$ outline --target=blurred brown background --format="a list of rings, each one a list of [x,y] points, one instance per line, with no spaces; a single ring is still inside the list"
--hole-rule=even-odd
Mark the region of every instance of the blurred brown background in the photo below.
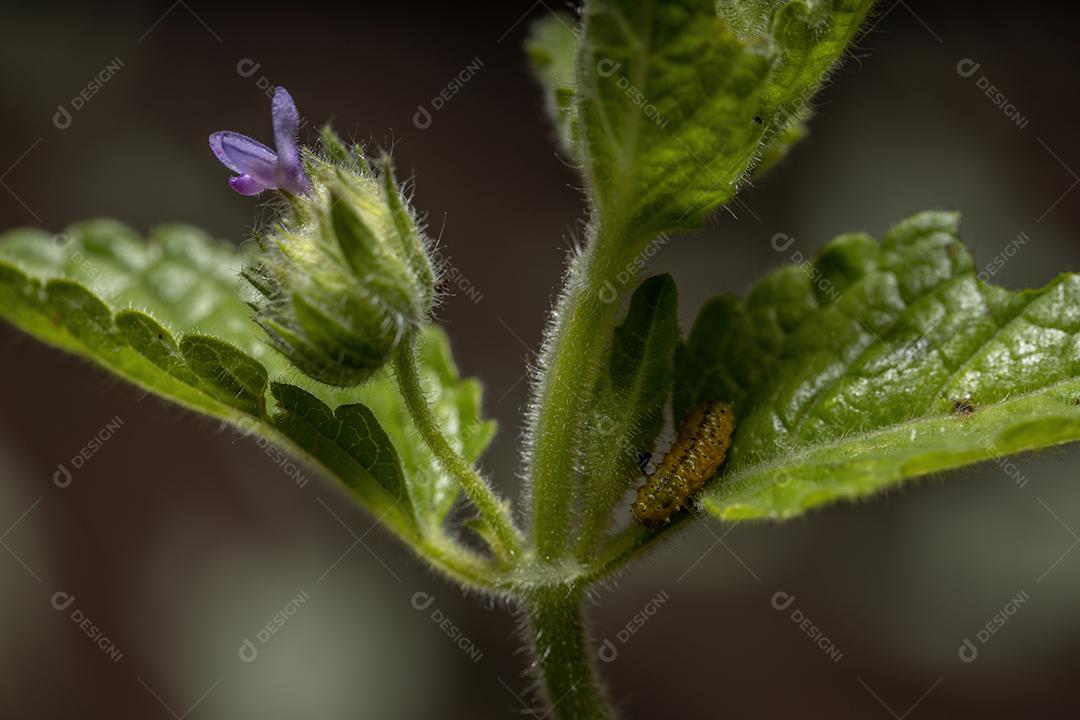
[[[0,326],[0,716],[34,718],[493,718],[531,716],[515,620],[503,610],[463,596],[412,558],[332,485],[319,477],[299,488],[252,442],[140,393]],[[502,425],[484,466],[516,497],[518,420],[528,394],[522,371],[536,347],[581,207],[576,176],[555,157],[520,47],[528,24],[555,2],[467,5],[408,2],[237,6],[191,0],[98,8],[44,2],[0,9],[0,228],[37,224],[55,230],[88,216],[115,216],[142,230],[180,219],[240,241],[255,221],[257,203],[232,193],[205,143],[209,132],[226,127],[269,138],[269,105],[260,84],[288,86],[311,127],[331,118],[341,132],[394,147],[400,174],[416,173],[416,201],[454,263],[483,298],[475,303],[462,291],[441,309],[463,370],[487,383],[486,408]],[[604,672],[626,717],[1066,718],[1080,715],[1080,615],[1075,600],[1080,584],[1080,452],[1066,449],[922,482],[858,506],[837,506],[781,526],[697,526],[595,595],[594,632],[618,650]],[[667,245],[655,264],[678,278],[686,328],[702,300],[720,291],[744,292],[756,276],[786,260],[769,246],[773,233],[788,232],[805,255],[842,230],[882,231],[912,211],[933,207],[963,209],[965,238],[982,267],[1024,231],[1031,240],[994,278],[1010,288],[1041,285],[1060,272],[1080,269],[1077,108],[1077,9],[1046,3],[1023,16],[1017,3],[883,2],[874,29],[820,100],[811,136],[781,167],[740,197],[749,208],[720,214],[705,232]],[[52,483],[53,472],[117,417],[123,424],[63,490]],[[481,68],[422,130],[412,117],[477,58]],[[116,59],[122,65],[61,130],[53,116]],[[430,618],[438,609],[483,653],[474,663]],[[116,648],[111,658],[69,618],[78,609]],[[978,87],[984,76],[1024,120],[1011,118]],[[835,649],[830,657],[797,622],[804,615]],[[656,612],[624,642],[618,632],[650,607]],[[977,637],[998,612],[1009,618],[984,644]],[[280,611],[288,617],[264,643],[258,636]],[[965,638],[979,651],[973,663],[959,658]],[[970,78],[956,72],[964,58],[981,64]],[[239,658],[245,638],[258,649],[253,663]],[[418,591],[435,597],[424,612],[411,604]]]

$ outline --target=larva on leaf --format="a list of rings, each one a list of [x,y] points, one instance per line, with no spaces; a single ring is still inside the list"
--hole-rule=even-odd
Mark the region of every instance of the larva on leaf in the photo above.
[[[725,459],[735,426],[735,418],[732,405],[722,402],[711,402],[698,405],[691,409],[668,453],[663,458],[654,472],[638,490],[637,498],[632,507],[633,518],[644,527],[653,528],[669,521],[674,514],[685,507],[690,498],[711,479]]]

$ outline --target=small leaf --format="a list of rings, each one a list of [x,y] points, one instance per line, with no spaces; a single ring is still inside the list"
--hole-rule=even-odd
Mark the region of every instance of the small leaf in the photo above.
[[[386,205],[364,219],[361,208],[367,208],[373,201],[368,194],[357,193],[354,187],[365,187],[371,183],[365,179],[351,185],[342,180],[340,188],[330,190],[329,217],[330,232],[324,235],[336,238],[340,252],[355,277],[354,282],[360,284],[366,293],[373,294],[394,309],[413,308],[418,301],[412,293],[420,287],[410,261],[414,259],[403,245],[398,223],[405,221],[398,206],[386,199],[381,199]],[[391,251],[388,234],[399,248],[401,256]],[[342,283],[341,278],[326,283]],[[322,288],[321,298],[328,288]],[[395,193],[394,200],[401,200]],[[381,224],[369,225],[369,221]],[[385,185],[378,192],[386,190]]]
[[[579,159],[578,141],[574,107],[576,92],[576,65],[578,49],[578,37],[575,20],[564,13],[551,13],[534,23],[525,46],[533,71],[543,90],[545,107],[551,121],[555,128],[560,150],[569,158],[575,160]]]
[[[12,315],[17,315],[27,320],[39,316],[42,311],[42,295],[40,282],[30,278],[17,267],[0,259],[0,306],[7,308]]]
[[[367,375],[383,365],[392,346],[379,342],[373,342],[370,335],[356,333],[352,325],[343,325],[343,319],[335,314],[332,308],[324,308],[311,303],[301,294],[295,293],[290,298],[294,315],[308,342],[295,341],[292,329],[284,326],[271,317],[260,317],[259,321],[275,331],[271,337],[284,339],[293,343],[289,348],[289,356],[298,367],[307,368],[306,364],[295,361],[301,357],[313,363],[312,367],[324,368],[324,374],[332,376],[343,366],[354,368],[367,368]],[[332,378],[326,378],[325,382],[332,382]]]
[[[359,156],[350,152],[348,148],[328,123],[320,131],[320,143],[322,149],[333,163],[357,171],[361,170],[360,163],[363,157],[362,152]]]
[[[460,430],[458,434],[463,456],[468,462],[474,462],[479,459],[496,434],[498,424],[493,420],[484,420],[482,410],[483,387],[478,381],[472,378],[456,380],[455,402]]]
[[[220,400],[252,415],[261,416],[265,413],[265,393],[269,380],[265,367],[227,342],[205,335],[192,334],[184,337],[179,348],[190,369],[212,389]]]
[[[278,404],[272,420],[288,437],[317,457],[350,487],[359,492],[365,492],[367,476],[373,477],[394,501],[403,503],[403,509],[408,509],[410,504],[398,456],[390,440],[370,410],[361,404],[342,405],[333,411],[314,395],[292,385],[274,382],[271,386],[271,391]]]
[[[194,387],[199,385],[198,376],[189,369],[177,343],[168,330],[147,314],[132,310],[126,310],[116,314],[116,325],[130,346],[163,370]]]
[[[417,283],[423,290],[423,303],[425,307],[430,305],[435,287],[434,270],[425,248],[426,240],[420,230],[417,219],[414,215],[411,204],[405,200],[397,184],[389,156],[384,156],[381,166],[382,191],[397,234],[397,244],[412,270],[416,275]]]
[[[330,204],[333,232],[339,244],[343,256],[358,278],[365,278],[372,274],[378,266],[378,254],[379,240],[355,210],[349,201],[336,193],[332,192]]]
[[[758,179],[786,158],[794,146],[806,138],[809,134],[808,120],[811,114],[808,110],[804,110],[784,128],[771,137],[761,153],[760,159],[753,170],[753,179]]]
[[[807,102],[848,45],[872,4],[871,0],[836,0],[816,2],[812,11],[805,0],[793,0],[783,3],[757,3],[742,25],[718,14],[714,0],[644,0],[595,0],[586,4],[584,43],[577,67],[578,116],[588,180],[602,219],[623,229],[640,243],[662,232],[697,228],[716,209],[728,200],[774,138],[800,117]]]
[[[678,359],[674,414],[681,417],[692,404],[707,400],[733,400],[739,419],[727,465],[702,498],[702,505],[721,518],[791,517],[824,503],[876,493],[912,477],[1080,438],[1080,275],[1063,275],[1041,290],[1013,293],[978,281],[970,255],[957,237],[957,215],[930,211],[913,217],[890,229],[880,246],[863,234],[841,236],[825,247],[812,265],[783,268],[760,281],[745,303],[726,297],[709,302],[700,314]]]
[[[772,19],[777,9],[785,4],[788,0],[717,0],[716,5],[717,13],[726,20],[728,26],[735,35],[744,41],[753,41],[768,35]]]
[[[641,474],[638,464],[638,454],[651,451],[663,424],[663,410],[671,389],[674,352],[680,336],[677,315],[677,289],[674,281],[668,274],[649,277],[634,291],[624,322],[615,329],[605,372],[601,376],[594,400],[595,408],[584,443],[583,467],[586,481],[583,525],[578,546],[579,556],[587,555],[596,539],[609,525],[614,507]]]
[[[65,280],[51,280],[45,286],[45,303],[55,322],[61,324],[78,340],[103,352],[115,352],[121,347],[113,325],[111,311],[104,303],[89,291],[77,283]]]

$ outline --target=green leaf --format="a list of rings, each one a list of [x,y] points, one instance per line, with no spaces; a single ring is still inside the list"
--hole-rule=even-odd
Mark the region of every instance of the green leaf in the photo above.
[[[1080,439],[1080,275],[1062,275],[1040,290],[1010,292],[977,279],[971,257],[957,237],[958,215],[928,211],[892,227],[880,245],[864,234],[844,235],[829,243],[811,265],[786,267],[762,279],[745,302],[718,297],[704,307],[678,357],[674,412],[678,419],[697,401],[734,401],[737,418],[734,442],[726,465],[701,500],[702,506],[723,519],[792,517],[821,504],[878,493],[906,479],[1009,454]]]
[[[752,177],[756,180],[761,177],[787,157],[793,147],[807,137],[809,133],[808,121],[811,114],[809,109],[805,109],[784,128],[772,136],[763,150],[760,159],[754,168]]]
[[[314,395],[294,386],[275,382],[270,387],[277,404],[272,422],[298,445],[317,457],[347,485],[361,494],[370,490],[365,486],[368,476],[374,478],[396,503],[402,502],[412,510],[400,462],[393,445],[371,410],[359,403],[339,406],[333,410]]]
[[[330,204],[330,218],[332,223],[333,235],[337,239],[343,256],[355,275],[362,278],[371,274],[373,269],[378,266],[378,254],[380,250],[380,241],[349,202],[337,192],[331,189]]]
[[[728,26],[735,35],[744,41],[753,41],[768,34],[772,18],[776,11],[785,4],[788,0],[716,0],[716,7],[717,13],[726,20]]]
[[[47,281],[44,290],[44,302],[46,311],[78,341],[84,344],[97,347],[104,356],[115,356],[120,352],[121,344],[113,325],[111,311],[101,300],[77,283],[60,279]]]
[[[696,228],[732,195],[775,136],[798,119],[806,104],[855,35],[873,0],[824,0],[811,5],[805,0],[756,4],[743,19],[718,15],[715,0],[594,0],[586,4],[584,41],[578,64],[578,117],[587,175],[601,219],[626,229],[638,243],[661,232]]]
[[[578,37],[575,20],[564,13],[554,13],[546,15],[532,26],[525,48],[535,74],[543,89],[545,108],[555,129],[560,150],[570,159],[578,159],[578,142],[574,108],[576,92],[576,63],[578,51]]]
[[[584,442],[583,467],[585,479],[583,525],[578,544],[579,557],[586,557],[597,539],[609,526],[614,508],[641,473],[637,463],[639,453],[651,451],[664,423],[663,410],[671,389],[675,348],[680,338],[677,313],[677,287],[670,275],[648,277],[634,292],[624,322],[615,328],[607,363],[607,371],[601,375],[594,399],[594,409]]]
[[[224,341],[206,335],[192,334],[185,336],[180,345],[180,352],[187,362],[187,366],[208,386],[221,401],[256,417],[265,414],[265,392],[268,382],[267,370],[255,360]]]
[[[0,317],[49,344],[81,356],[159,396],[263,436],[333,472],[375,513],[388,512],[387,522],[399,532],[414,533],[414,507],[427,523],[444,518],[456,495],[456,487],[444,476],[413,432],[390,373],[382,372],[360,388],[348,390],[322,385],[300,374],[265,341],[262,331],[250,321],[249,291],[239,274],[245,260],[232,246],[214,241],[193,227],[177,226],[158,228],[146,242],[122,225],[105,219],[79,224],[56,236],[33,230],[16,230],[0,236]],[[445,336],[434,330],[425,337],[424,373],[439,394],[438,411],[454,419],[455,441],[474,460],[491,439],[495,427],[481,418],[479,385],[457,377]]]
[[[197,388],[200,384],[198,375],[189,368],[178,344],[169,331],[153,318],[143,312],[132,310],[125,310],[118,313],[115,320],[117,327],[129,345],[159,368],[190,386]]]

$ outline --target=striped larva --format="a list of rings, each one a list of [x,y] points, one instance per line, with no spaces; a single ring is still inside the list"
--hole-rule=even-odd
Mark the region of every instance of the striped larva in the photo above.
[[[695,406],[688,415],[670,449],[643,485],[638,488],[637,498],[632,507],[633,519],[646,527],[653,528],[669,521],[674,514],[685,507],[690,498],[711,479],[725,459],[735,426],[735,416],[730,403],[710,402]]]

